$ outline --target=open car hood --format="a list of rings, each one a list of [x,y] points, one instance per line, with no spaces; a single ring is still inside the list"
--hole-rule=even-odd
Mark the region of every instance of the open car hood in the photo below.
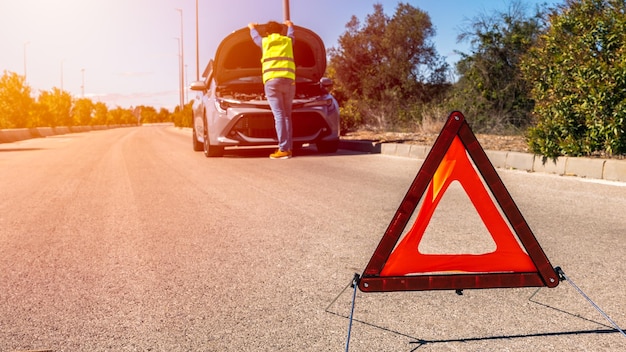
[[[261,82],[261,62],[262,50],[252,40],[249,29],[246,27],[235,31],[223,39],[217,49],[212,68],[212,74],[217,84],[220,85],[232,80],[247,77],[258,77],[258,82]],[[322,78],[326,69],[326,52],[323,42],[319,36],[312,31],[303,27],[294,26],[295,41],[294,46],[294,54],[296,65],[296,78],[298,82],[303,80],[317,82]],[[265,25],[258,25],[257,30],[263,36],[265,32]],[[287,33],[284,25],[284,29],[283,34]]]

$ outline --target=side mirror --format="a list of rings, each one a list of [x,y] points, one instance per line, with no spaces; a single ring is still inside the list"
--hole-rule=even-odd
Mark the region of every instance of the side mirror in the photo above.
[[[332,87],[334,83],[333,83],[332,79],[326,77],[322,77],[324,78],[321,78],[320,83],[321,87],[327,90],[330,90]]]
[[[190,88],[191,90],[196,91],[203,91],[203,92],[207,90],[207,88],[204,82],[202,81],[195,81],[191,83]]]

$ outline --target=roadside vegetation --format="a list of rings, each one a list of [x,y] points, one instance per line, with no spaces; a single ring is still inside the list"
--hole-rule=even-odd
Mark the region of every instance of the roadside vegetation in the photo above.
[[[128,108],[117,107],[111,108],[101,102],[95,102],[88,98],[76,98],[67,92],[55,87],[48,91],[40,91],[35,97],[29,85],[25,82],[24,77],[13,72],[4,71],[0,79],[0,129],[28,128],[39,127],[117,125],[172,122],[179,126],[191,126],[191,104],[185,105],[183,111],[179,111],[178,107],[172,112],[164,108],[157,111],[154,107],[142,105]]]
[[[352,16],[336,47],[328,48],[328,76],[334,80],[333,94],[340,103],[342,133],[359,130],[409,132],[431,131],[443,123],[451,110],[461,110],[476,133],[526,136],[530,151],[545,157],[596,155],[626,155],[626,3],[622,0],[565,0],[554,9],[544,5],[530,9],[520,0],[511,0],[507,11],[481,14],[469,19],[459,28],[458,41],[470,43],[470,53],[457,52],[461,58],[454,67],[449,67],[443,56],[436,52],[434,44],[436,32],[427,13],[409,4],[399,2],[392,16],[387,16],[381,3],[374,5],[373,12],[362,19]],[[172,112],[147,106],[109,109],[106,105],[83,98],[78,99],[56,88],[38,93],[36,99],[22,76],[6,71],[0,79],[0,129],[10,128],[164,122],[173,122],[178,126],[191,126],[191,107],[187,105]]]
[[[338,47],[329,49],[329,76],[335,81],[334,94],[340,102],[343,131],[367,128],[371,130],[416,132],[441,125],[452,109],[463,112],[475,132],[493,134],[515,134],[526,136],[531,151],[544,157],[595,155],[626,155],[626,3],[622,0],[566,0],[554,9],[544,5],[532,9],[517,0],[511,2],[507,11],[480,15],[470,19],[461,27],[458,40],[470,43],[470,53],[457,53],[462,56],[454,68],[448,67],[433,47],[435,31],[426,12],[407,4],[399,4],[392,16],[386,16],[380,3],[362,22],[354,16],[347,25],[345,33],[339,38]]]

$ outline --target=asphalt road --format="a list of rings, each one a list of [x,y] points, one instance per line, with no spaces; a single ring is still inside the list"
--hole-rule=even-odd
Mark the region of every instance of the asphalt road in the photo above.
[[[166,126],[146,126],[57,136],[0,145],[0,351],[33,350],[70,351],[344,351],[348,329],[352,288],[346,288],[353,276],[363,270],[421,164],[414,159],[342,151],[332,155],[320,155],[306,148],[290,160],[268,160],[269,149],[238,151],[212,160],[192,151],[189,132]],[[542,288],[467,290],[460,296],[451,291],[384,293],[357,293],[350,351],[626,351],[626,340],[566,281],[554,289]],[[553,265],[558,266],[622,328],[626,327],[626,240],[626,184],[592,182],[577,178],[499,170],[501,177]],[[449,188],[425,235],[428,251],[446,253],[488,250],[491,240],[461,188]]]

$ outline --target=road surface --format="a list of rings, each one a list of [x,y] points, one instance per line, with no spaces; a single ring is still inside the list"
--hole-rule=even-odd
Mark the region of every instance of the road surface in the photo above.
[[[332,155],[321,155],[307,148],[289,160],[269,160],[270,148],[228,152],[225,157],[209,159],[192,150],[190,133],[170,126],[144,126],[58,136],[0,145],[0,351],[46,350],[59,351],[344,351],[353,289],[346,286],[365,267],[421,164],[414,159],[341,151]],[[467,290],[460,296],[451,291],[384,293],[357,293],[350,346],[350,351],[617,351],[626,349],[626,340],[566,281],[554,289],[542,288]],[[592,182],[577,178],[499,170],[499,174],[553,265],[558,266],[622,328],[626,327],[626,261],[626,189],[625,184]],[[489,250],[490,237],[460,187],[451,187],[437,209],[423,241],[428,251],[447,253]]]

